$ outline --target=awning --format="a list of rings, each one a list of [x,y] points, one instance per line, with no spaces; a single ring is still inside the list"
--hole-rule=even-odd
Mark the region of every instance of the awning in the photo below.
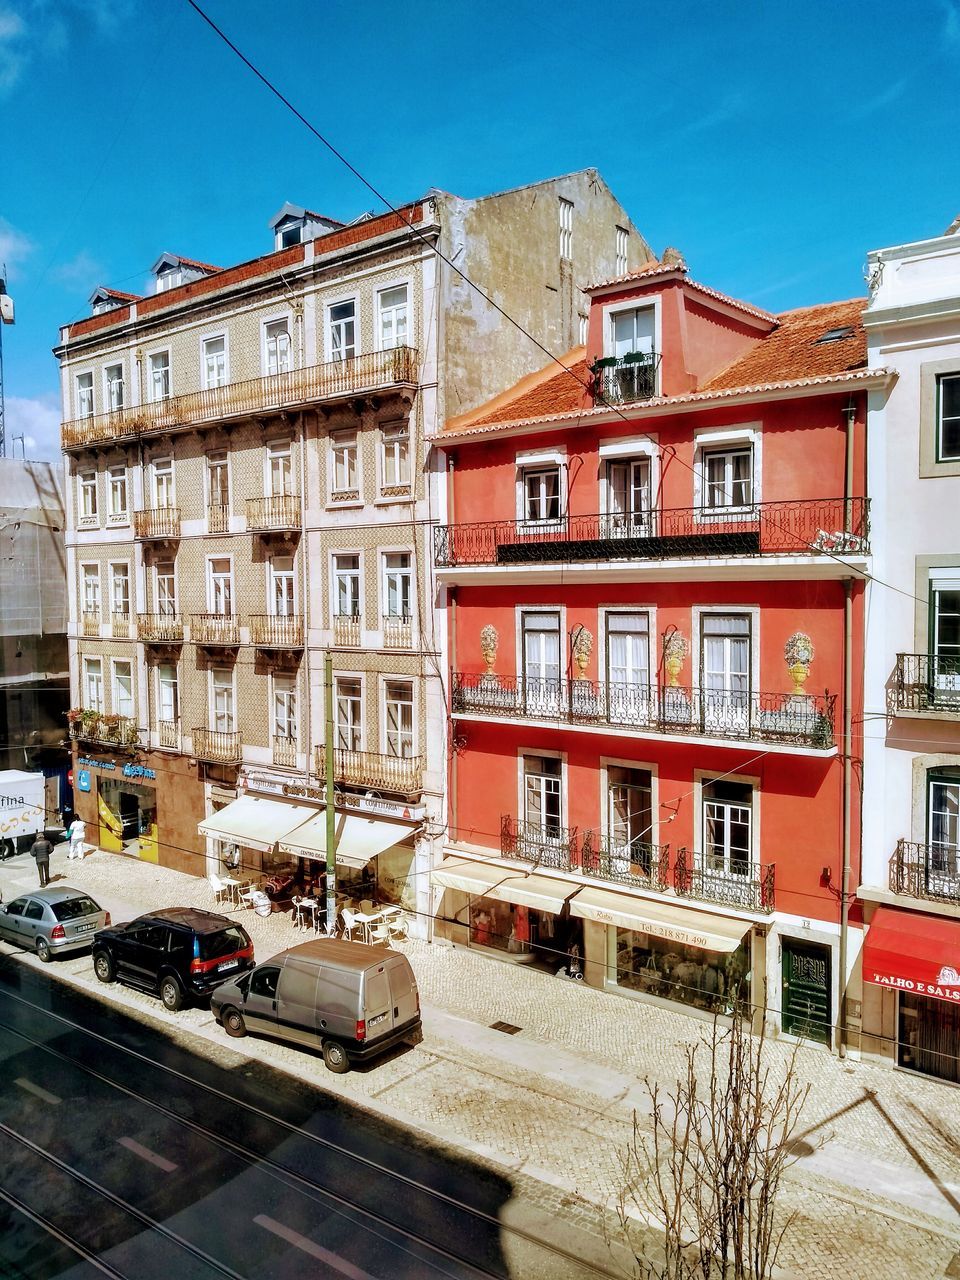
[[[736,950],[752,926],[748,922],[712,915],[686,907],[640,899],[603,889],[587,887],[571,900],[571,915],[637,931],[715,952],[727,953]]]
[[[864,980],[882,986],[955,1002],[960,1000],[960,920],[914,912],[883,905],[875,911],[867,933],[862,955],[862,972]]]
[[[576,891],[576,886],[533,874],[526,874],[513,868],[451,856],[430,874],[431,883],[477,896],[501,900],[555,914],[560,912],[566,898]]]
[[[412,833],[413,827],[398,825],[355,814],[346,814],[338,812],[336,816],[337,830],[336,861],[338,865],[356,869],[362,868],[373,857],[394,846]],[[309,810],[310,819],[293,830],[288,830],[280,841],[281,851],[297,856],[326,861],[326,811]]]
[[[262,852],[268,851],[282,837],[317,811],[313,807],[280,802],[264,798],[246,795],[233,801],[222,809],[202,821],[198,826],[199,834],[221,840],[229,840]]]

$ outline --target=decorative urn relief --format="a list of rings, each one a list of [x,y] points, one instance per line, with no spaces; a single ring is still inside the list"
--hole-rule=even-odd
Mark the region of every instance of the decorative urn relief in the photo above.
[[[665,635],[663,645],[664,665],[668,678],[668,687],[675,688],[679,685],[679,676],[686,658],[689,652],[689,643],[679,630],[673,630]]]
[[[576,678],[580,680],[584,679],[589,662],[593,647],[593,638],[591,633],[587,628],[580,626],[575,634],[572,644],[572,655],[576,670]]]
[[[788,671],[793,681],[793,696],[804,696],[804,685],[809,676],[810,666],[814,656],[814,647],[810,638],[807,634],[797,631],[789,637],[784,648],[784,655]]]
[[[498,648],[499,636],[497,629],[491,624],[486,624],[480,631],[480,642],[481,652],[486,668],[483,678],[489,678],[493,677]]]

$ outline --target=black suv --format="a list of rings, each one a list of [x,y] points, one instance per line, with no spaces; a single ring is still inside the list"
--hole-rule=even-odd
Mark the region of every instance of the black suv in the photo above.
[[[223,915],[193,908],[169,908],[146,914],[131,922],[100,930],[93,936],[92,951],[95,974],[101,982],[109,983],[119,978],[123,982],[159,995],[165,1007],[172,1012],[180,1009],[189,996],[203,1000],[219,984],[254,966],[253,944],[244,928]]]

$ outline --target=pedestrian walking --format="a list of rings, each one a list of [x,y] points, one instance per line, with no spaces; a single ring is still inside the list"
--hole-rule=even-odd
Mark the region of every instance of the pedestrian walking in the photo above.
[[[37,864],[40,886],[44,888],[50,881],[49,867],[50,859],[53,849],[51,842],[41,832],[31,849],[31,853]]]
[[[69,847],[68,859],[83,859],[83,848],[86,835],[86,828],[84,822],[79,816],[75,816],[68,829]]]

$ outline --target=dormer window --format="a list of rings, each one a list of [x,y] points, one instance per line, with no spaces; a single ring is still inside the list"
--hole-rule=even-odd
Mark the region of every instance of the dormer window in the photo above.
[[[277,229],[278,248],[287,248],[301,243],[303,227],[302,222],[290,220]]]
[[[598,388],[609,403],[618,403],[651,398],[658,394],[658,372],[660,356],[656,349],[656,310],[653,305],[619,308],[607,312],[604,340],[604,355],[594,370],[597,376]]]
[[[159,273],[156,278],[156,288],[157,294],[178,286],[181,282],[181,272],[179,267],[172,267]]]

